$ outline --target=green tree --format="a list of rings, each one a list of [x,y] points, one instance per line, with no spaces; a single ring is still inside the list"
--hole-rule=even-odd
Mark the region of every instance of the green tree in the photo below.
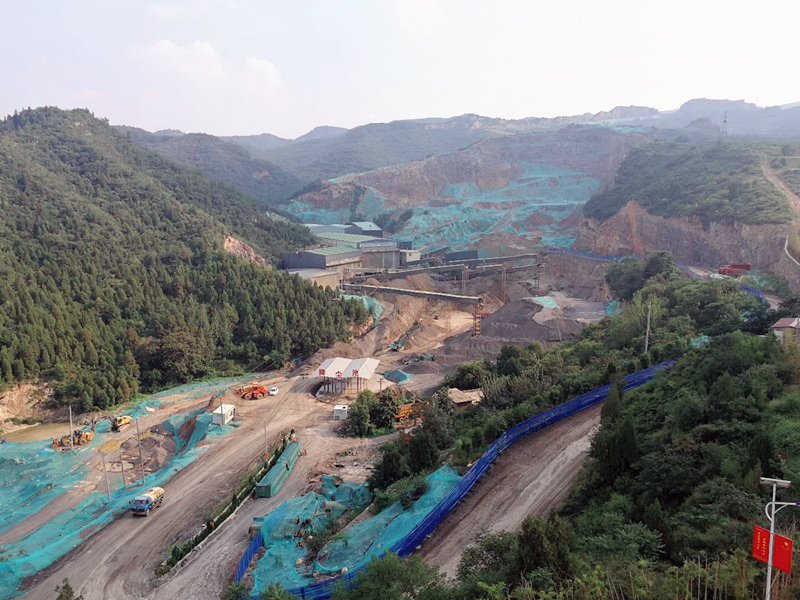
[[[356,576],[353,586],[348,589],[342,584],[337,585],[331,597],[334,600],[431,600],[442,597],[444,585],[436,567],[427,566],[418,556],[414,555],[404,560],[393,554],[387,553],[381,558],[370,562],[363,571]]]
[[[373,425],[370,420],[370,415],[373,407],[376,403],[374,399],[374,393],[370,392],[371,396],[361,391],[358,396],[356,402],[348,409],[348,430],[353,436],[364,437],[370,435],[373,431]]]
[[[284,590],[280,584],[272,583],[259,595],[259,600],[296,600],[296,596],[293,595]]]
[[[433,467],[437,463],[439,454],[434,438],[427,431],[418,432],[412,437],[409,445],[410,453],[410,460],[409,462],[412,472],[417,473]]]
[[[83,600],[83,596],[81,595],[76,596],[74,590],[71,585],[68,579],[65,578],[60,586],[58,586],[55,590],[57,594],[56,600]]]
[[[382,445],[381,450],[382,455],[380,460],[376,464],[373,470],[370,480],[370,487],[374,489],[384,489],[399,480],[409,475],[411,471],[408,464],[408,450],[399,441],[392,441]]]

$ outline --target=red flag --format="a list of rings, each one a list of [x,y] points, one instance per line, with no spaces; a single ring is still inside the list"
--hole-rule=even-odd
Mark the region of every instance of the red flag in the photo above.
[[[776,534],[775,537],[773,551],[773,566],[778,569],[788,574],[791,573],[793,541],[790,539]]]
[[[752,555],[755,559],[768,564],[769,548],[769,531],[754,524],[753,531]]]
[[[787,573],[791,573],[793,542],[791,539],[775,534],[773,550],[773,566],[778,569]],[[752,556],[761,562],[768,563],[769,553],[769,531],[758,526],[754,526],[753,533],[752,552]]]

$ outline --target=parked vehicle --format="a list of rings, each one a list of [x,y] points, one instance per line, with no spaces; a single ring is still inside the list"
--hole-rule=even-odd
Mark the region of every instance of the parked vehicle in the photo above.
[[[165,493],[162,487],[154,487],[149,489],[143,494],[134,498],[131,502],[131,511],[133,515],[144,516],[148,516],[151,510],[161,505]]]
[[[269,389],[268,395],[271,396],[275,396],[278,394],[279,390],[279,388],[274,386],[273,387]]]

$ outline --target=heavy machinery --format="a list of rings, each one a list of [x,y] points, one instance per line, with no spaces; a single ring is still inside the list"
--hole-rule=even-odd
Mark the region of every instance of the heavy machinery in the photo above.
[[[59,449],[61,450],[70,449],[73,447],[89,445],[93,439],[97,419],[93,419],[89,430],[77,430],[72,432],[72,436],[68,435],[53,439],[52,444],[52,449]]]
[[[268,390],[262,385],[256,382],[252,383],[252,384],[238,388],[236,392],[242,399],[249,400],[256,398],[259,399],[268,394]]]
[[[120,415],[118,416],[108,417],[111,422],[111,427],[112,431],[117,432],[121,432],[130,427],[133,421],[133,417],[126,415]]]
[[[161,505],[165,493],[162,487],[154,487],[149,489],[143,494],[134,498],[131,502],[131,510],[132,514],[142,516],[148,516],[151,510]]]

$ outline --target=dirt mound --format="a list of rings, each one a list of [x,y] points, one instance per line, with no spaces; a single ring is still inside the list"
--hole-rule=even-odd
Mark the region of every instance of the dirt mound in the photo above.
[[[165,466],[175,455],[177,451],[177,444],[174,436],[161,425],[157,425],[141,435],[141,449],[145,473],[151,473],[157,471]],[[122,459],[127,469],[129,463],[139,466],[139,445],[134,435],[126,440],[121,446]],[[182,427],[179,435],[184,439],[189,439],[196,421],[192,419]],[[131,479],[135,475],[131,473]]]

